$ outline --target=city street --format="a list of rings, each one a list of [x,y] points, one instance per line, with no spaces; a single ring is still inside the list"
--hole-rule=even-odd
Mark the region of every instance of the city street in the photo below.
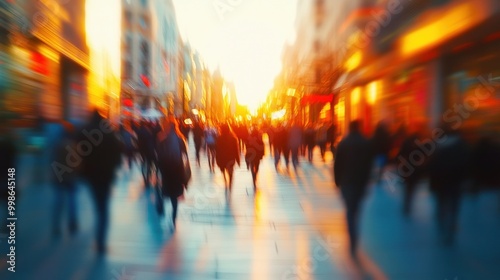
[[[321,162],[318,150],[312,165],[302,159],[297,173],[285,170],[283,162],[278,172],[274,169],[273,159],[267,154],[262,161],[257,194],[253,192],[251,175],[243,163],[235,172],[235,181],[230,201],[226,199],[220,170],[210,173],[206,156],[202,155],[201,168],[196,165],[193,144],[190,142],[190,157],[193,175],[188,191],[180,204],[176,231],[172,232],[169,218],[160,218],[155,211],[153,194],[144,191],[142,177],[136,164],[130,172],[127,168],[121,168],[113,191],[108,253],[100,258],[95,252],[93,241],[94,210],[87,188],[82,184],[79,189],[79,202],[80,231],[74,236],[64,235],[58,239],[51,236],[51,215],[53,190],[49,184],[40,185],[29,181],[33,167],[28,163],[21,164],[16,175],[23,183],[17,211],[16,246],[16,273],[7,271],[6,256],[7,252],[6,235],[1,238],[0,279],[260,279],[434,279],[438,280],[497,279],[500,274],[500,202],[498,193],[481,193],[477,197],[467,196],[463,199],[457,241],[454,247],[444,247],[438,241],[435,225],[432,197],[423,183],[417,194],[414,215],[409,219],[402,218],[401,209],[401,186],[371,186],[363,208],[360,262],[356,263],[350,259],[342,201],[333,182],[331,153],[325,162]],[[171,214],[170,202],[165,201],[167,217]]]

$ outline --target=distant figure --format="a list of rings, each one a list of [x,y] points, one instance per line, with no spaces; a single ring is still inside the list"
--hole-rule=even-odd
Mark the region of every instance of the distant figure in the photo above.
[[[120,143],[109,121],[104,119],[96,109],[93,113],[90,121],[79,136],[77,143],[90,143],[91,147],[91,151],[87,156],[83,157],[82,164],[82,176],[89,182],[92,195],[95,203],[97,216],[96,223],[97,221],[96,231],[97,251],[100,253],[106,253],[106,238],[109,222],[109,201],[112,184],[115,178],[115,172],[121,163],[121,154]]]
[[[287,170],[289,166],[289,159],[288,136],[288,130],[285,124],[280,124],[275,127],[273,144],[274,144],[273,151],[274,149],[274,159],[275,167],[276,171],[278,171],[281,158],[283,155],[285,162]]]
[[[299,164],[299,150],[302,144],[303,136],[302,128],[301,127],[297,121],[295,121],[289,130],[288,141],[288,147],[290,151],[291,155],[291,160],[295,171],[296,171]]]
[[[54,236],[57,237],[61,235],[61,223],[65,205],[67,209],[67,216],[68,220],[67,225],[67,229],[71,235],[75,234],[78,230],[77,205],[77,199],[76,195],[77,187],[77,171],[74,170],[70,172],[54,172],[53,181],[53,185],[55,188],[55,198],[53,212],[53,224],[52,222]],[[53,163],[65,164],[68,153],[67,148],[77,151],[77,146],[74,137],[74,128],[72,124],[68,122],[64,122],[62,125],[64,129],[61,134],[55,149],[53,159]]]
[[[187,144],[178,126],[177,121],[173,118],[165,118],[163,125],[163,130],[157,135],[157,146],[158,168],[161,174],[162,195],[169,198],[173,207],[172,218],[173,231],[176,226],[176,221],[178,205],[178,198],[182,196],[190,178],[190,171],[189,162],[187,158]]]
[[[312,163],[313,157],[313,152],[316,145],[316,133],[314,128],[312,124],[310,122],[306,127],[304,133],[304,144],[306,145],[307,149],[307,157],[309,162]]]
[[[209,168],[211,172],[215,172],[215,168],[216,162],[215,164],[216,147],[216,143],[218,135],[218,134],[217,130],[213,127],[212,126],[208,126],[205,130],[205,140],[207,147],[207,156],[208,160]]]
[[[216,162],[220,169],[224,177],[225,184],[226,190],[226,195],[232,192],[233,173],[235,164],[240,165],[240,153],[238,140],[236,136],[232,131],[228,124],[223,124],[220,128],[220,134],[217,140],[216,147]]]
[[[245,160],[246,160],[247,166],[250,170],[252,175],[254,191],[255,192],[257,187],[256,182],[259,169],[260,163],[264,155],[264,143],[262,137],[262,135],[257,128],[253,128],[248,138],[247,137]]]
[[[136,148],[137,144],[136,145],[137,139],[136,141],[137,136],[132,128],[131,122],[132,121],[128,120],[120,127],[120,139],[122,143],[123,151],[129,170],[133,169],[132,168],[132,165],[134,161]]]
[[[402,170],[399,172],[404,184],[403,213],[406,217],[410,216],[413,204],[414,196],[417,188],[417,184],[424,175],[428,160],[428,156],[420,152],[420,149],[416,141],[423,142],[423,133],[417,130],[408,136],[403,142],[401,146],[400,151],[397,157],[398,166],[411,166],[411,169],[406,170]],[[400,173],[405,171],[405,174]]]
[[[326,122],[320,124],[316,131],[316,140],[318,147],[319,145],[321,157],[323,162],[325,162],[326,146],[327,148],[328,138],[328,126]]]
[[[384,170],[387,164],[390,151],[391,147],[391,136],[389,130],[387,126],[384,122],[380,122],[377,126],[373,135],[371,139],[373,149],[373,153],[375,157],[376,171],[376,183],[378,184],[381,182]]]
[[[362,201],[365,195],[370,175],[372,160],[371,146],[369,141],[363,137],[360,131],[360,121],[352,121],[349,127],[349,134],[338,144],[336,159],[334,162],[334,175],[336,185],[340,188],[346,209],[346,213],[347,223],[350,240],[350,250],[352,257],[356,258],[356,253],[358,242],[358,238],[359,234],[358,229],[359,215]]]
[[[204,128],[201,122],[197,121],[198,122],[195,122],[192,130],[193,134],[193,138],[195,146],[195,150],[197,165],[200,166],[200,152],[204,138]]]
[[[150,182],[156,160],[155,145],[156,147],[156,136],[158,132],[154,124],[149,124],[143,121],[141,126],[137,130],[137,144],[140,155],[141,155],[142,163],[141,169],[145,185],[145,189],[150,187]]]
[[[457,223],[463,181],[467,178],[467,173],[469,169],[470,153],[467,144],[458,132],[445,125],[444,128],[445,133],[442,141],[437,143],[435,152],[430,159],[429,165],[430,187],[436,197],[437,205],[437,220],[442,240],[445,245],[453,245]]]

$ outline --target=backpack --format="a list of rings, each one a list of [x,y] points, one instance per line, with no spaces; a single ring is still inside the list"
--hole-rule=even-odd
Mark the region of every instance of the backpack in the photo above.
[[[163,169],[167,169],[172,170],[174,174],[182,174],[182,182],[186,187],[191,177],[191,171],[189,161],[185,144],[183,140],[175,133],[171,133],[164,139],[158,143],[157,150],[157,155],[159,166]]]

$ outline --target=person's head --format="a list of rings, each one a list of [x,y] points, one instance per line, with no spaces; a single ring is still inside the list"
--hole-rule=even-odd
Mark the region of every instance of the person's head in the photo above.
[[[361,131],[361,121],[359,120],[353,120],[355,121],[351,121],[351,123],[349,125],[349,132],[352,133],[360,133]]]

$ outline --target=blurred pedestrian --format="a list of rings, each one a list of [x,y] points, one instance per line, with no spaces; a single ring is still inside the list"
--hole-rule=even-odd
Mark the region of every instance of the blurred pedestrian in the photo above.
[[[200,121],[196,121],[193,126],[192,133],[193,131],[193,138],[195,146],[196,161],[198,166],[200,166],[200,150],[201,150],[204,139],[204,129],[203,125]]]
[[[375,163],[375,167],[376,183],[378,185],[381,183],[384,170],[388,162],[388,158],[391,147],[391,137],[389,129],[385,122],[379,122],[376,127],[375,131],[371,139]]]
[[[245,158],[247,166],[250,170],[252,175],[254,191],[255,193],[257,186],[256,182],[259,169],[260,163],[264,155],[264,143],[262,137],[262,135],[257,128],[253,128],[251,131],[246,143],[246,151]]]
[[[88,181],[94,202],[95,202],[97,218],[96,234],[97,250],[100,253],[106,253],[106,237],[109,224],[109,201],[111,193],[112,184],[116,175],[116,169],[121,165],[121,155],[120,142],[115,131],[108,120],[102,117],[98,111],[94,110],[90,121],[78,136],[76,145],[89,146],[89,150],[85,151],[86,156],[82,157],[82,176]]]
[[[321,157],[323,162],[325,162],[326,149],[328,141],[328,126],[326,122],[322,122],[318,127],[316,131],[316,137],[317,145],[319,146],[320,150]]]
[[[403,142],[399,153],[397,159],[398,166],[402,166],[399,170],[399,174],[404,183],[403,212],[404,216],[408,217],[411,213],[415,193],[417,189],[417,183],[421,180],[425,173],[426,167],[428,160],[428,156],[422,153],[417,143],[423,143],[423,132],[417,129],[417,130],[410,134]],[[403,167],[407,167],[404,170]]]
[[[207,155],[209,167],[210,171],[213,172],[215,171],[215,166],[216,144],[218,133],[216,129],[212,126],[207,126],[207,127],[205,131],[205,140],[207,147]]]
[[[59,169],[56,167],[59,163],[62,165],[66,163],[66,159],[68,155],[68,150],[78,151],[75,139],[74,126],[68,122],[63,122],[62,125],[64,129],[59,137],[59,140],[56,144],[52,165],[54,170],[53,183],[55,194],[53,213],[53,219],[52,224],[54,237],[57,237],[61,235],[61,223],[65,207],[67,210],[67,221],[66,225],[68,230],[71,235],[75,234],[78,230],[78,224],[77,211],[78,207],[77,202],[77,175],[78,168],[67,170]]]
[[[183,195],[191,176],[190,166],[187,156],[187,146],[186,141],[179,128],[177,121],[174,118],[168,117],[164,120],[162,131],[157,136],[157,149],[158,166],[161,176],[161,185],[162,195],[170,199],[173,208],[172,215],[172,229],[174,230],[176,226],[176,221],[178,205],[178,198]]]
[[[126,120],[124,124],[120,127],[120,139],[122,143],[123,151],[129,170],[131,170],[134,161],[136,148],[137,144],[136,145],[137,140],[136,139],[137,137],[135,133],[132,128],[130,120]]]
[[[238,139],[228,124],[223,124],[220,128],[220,134],[217,140],[216,147],[216,162],[220,169],[223,175],[226,189],[226,195],[230,194],[232,190],[234,168],[235,164],[240,165],[240,155]]]
[[[334,176],[336,185],[340,188],[342,196],[346,209],[346,217],[348,230],[350,241],[350,250],[351,256],[356,257],[356,252],[358,245],[359,227],[359,216],[361,209],[361,204],[366,192],[372,165],[372,155],[370,142],[360,133],[360,121],[357,120],[350,123],[349,129],[349,133],[339,144],[337,148],[337,155],[334,164]]]
[[[439,232],[445,245],[451,245],[454,243],[455,233],[457,229],[460,201],[463,185],[469,171],[470,153],[467,144],[457,130],[452,129],[447,123],[443,127],[444,135],[439,141],[436,146],[436,150],[430,159],[429,166],[430,187],[436,198],[437,207],[436,212]]]
[[[289,131],[288,140],[288,147],[290,151],[291,155],[291,160],[295,171],[296,171],[299,164],[299,150],[302,144],[303,132],[301,126],[300,126],[298,121],[294,121]]]
[[[310,163],[312,163],[313,157],[313,152],[316,145],[316,133],[314,127],[312,123],[308,123],[304,132],[304,142],[307,147],[307,158]]]

